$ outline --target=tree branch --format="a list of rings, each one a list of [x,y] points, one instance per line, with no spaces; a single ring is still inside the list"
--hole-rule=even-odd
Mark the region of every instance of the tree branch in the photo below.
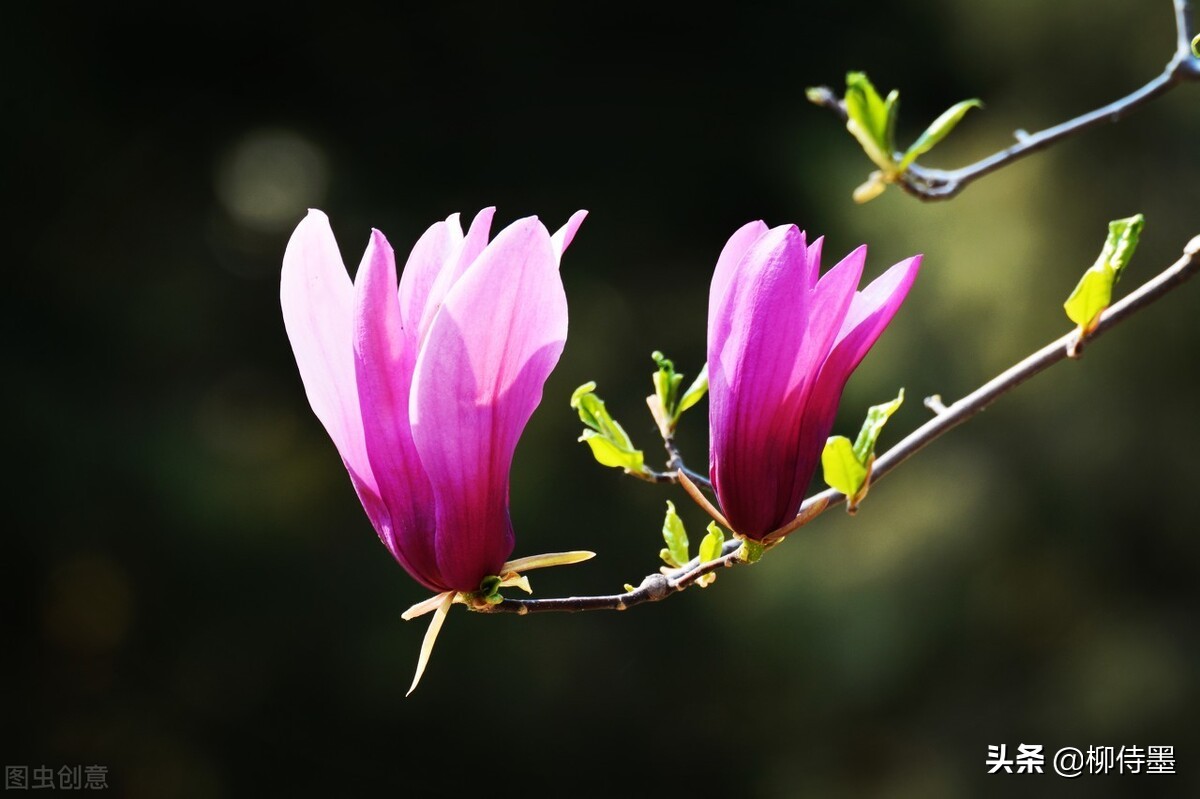
[[[1050,128],[1031,134],[1018,130],[1016,144],[973,163],[955,170],[941,170],[912,165],[899,177],[898,184],[906,192],[926,202],[953,198],[972,182],[1022,158],[1099,125],[1115,123],[1186,80],[1200,80],[1200,60],[1192,54],[1190,44],[1193,33],[1189,0],[1173,0],[1176,25],[1177,41],[1175,53],[1162,73],[1137,90],[1110,104]],[[816,104],[834,111],[844,122],[847,118],[844,104],[829,87],[817,87],[808,98]]]
[[[971,393],[947,407],[938,400],[928,403],[936,415],[877,459],[872,472],[873,484],[909,458],[952,429],[972,418],[1002,396],[1051,366],[1068,358],[1071,351],[1078,353],[1082,345],[1078,331],[1072,331],[1043,347]],[[725,543],[720,558],[704,563],[695,558],[680,568],[646,576],[638,587],[620,594],[542,599],[507,598],[501,603],[476,609],[481,612],[526,614],[536,612],[575,612],[595,610],[622,610],[645,603],[659,601],[684,590],[705,574],[743,562],[742,542],[736,538]],[[1180,286],[1200,271],[1200,234],[1188,242],[1180,259],[1106,310],[1087,341],[1095,339]],[[802,505],[797,518],[808,515],[812,518],[844,501],[846,496],[831,489],[809,497]]]

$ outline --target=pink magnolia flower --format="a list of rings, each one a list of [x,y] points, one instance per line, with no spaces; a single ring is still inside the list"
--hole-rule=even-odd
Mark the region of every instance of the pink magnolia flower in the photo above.
[[[822,238],[807,246],[805,235],[792,224],[771,229],[759,221],[742,226],[730,239],[719,257],[710,288],[708,339],[710,414],[710,477],[724,515],[736,533],[758,540],[789,523],[798,511],[830,431],[846,381],[894,316],[917,275],[920,255],[899,262],[860,292],[856,291],[864,265],[867,247],[860,246],[818,280]]]
[[[384,545],[415,579],[436,592],[473,592],[488,575],[499,575],[515,545],[508,504],[510,465],[520,435],[541,398],[543,385],[563,350],[567,331],[567,305],[558,269],[561,255],[587,213],[580,210],[553,237],[534,216],[516,221],[488,242],[494,208],[481,210],[464,236],[457,213],[429,228],[414,246],[398,284],[393,252],[383,234],[374,230],[353,283],[348,275],[325,215],[314,210],[299,224],[287,247],[282,268],[281,303],[286,328],[311,406],[336,445],[365,510]]]

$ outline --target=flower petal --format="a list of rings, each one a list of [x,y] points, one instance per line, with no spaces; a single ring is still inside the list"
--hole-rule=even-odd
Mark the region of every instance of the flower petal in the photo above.
[[[808,327],[790,382],[791,390],[809,389],[816,380],[820,365],[829,354],[852,306],[865,263],[866,249],[864,245],[854,250],[815,282],[811,304],[812,310],[807,320]],[[814,252],[811,246],[807,252]],[[811,274],[817,274],[815,267]]]
[[[818,280],[821,239],[808,246],[803,235],[792,226],[772,229],[751,245],[735,269],[722,278],[728,284],[723,294],[715,274],[710,300],[709,347],[710,391],[710,473],[725,515],[735,531],[756,539],[787,523],[797,511],[815,466],[802,431],[810,423],[807,408],[816,379],[850,308],[866,254],[860,247]]]
[[[378,489],[367,457],[355,373],[353,346],[353,287],[325,214],[313,208],[298,226],[289,241],[283,259],[280,296],[285,326],[311,406],[336,446],[360,493],[374,494]]]
[[[425,300],[418,327],[417,334],[419,341],[424,340],[437,313],[447,295],[474,262],[487,245],[491,225],[495,211],[495,207],[487,207],[478,212],[466,234],[442,264]]]
[[[383,234],[376,230],[372,235],[355,280],[354,339],[354,362],[367,453],[380,497],[388,515],[383,519],[372,518],[383,542],[406,570],[428,588],[444,590],[433,551],[435,523],[433,495],[413,442],[409,417],[409,397],[417,350],[416,337],[402,327],[401,308],[396,289],[396,272],[393,251]]]
[[[567,331],[567,308],[553,244],[546,229],[534,218],[520,220],[502,231],[446,296],[418,356],[413,387],[413,438],[437,499],[437,562],[446,586],[463,591],[475,591],[482,576],[498,573],[514,547],[508,512],[509,471],[517,440],[541,398],[542,386],[562,351]]]
[[[460,250],[463,238],[459,215],[455,213],[428,228],[413,247],[400,278],[398,292],[403,327],[419,340],[421,331],[420,326],[432,289],[445,263]]]
[[[906,297],[918,273],[922,256],[916,255],[894,265],[855,296],[838,336],[830,361],[846,371],[847,375],[855,369],[892,319]]]
[[[755,538],[776,528],[791,491],[789,460],[799,434],[793,423],[803,405],[803,392],[793,391],[792,375],[807,369],[815,372],[825,352],[816,353],[811,345],[810,319],[814,294],[809,289],[806,238],[794,225],[773,228],[753,243],[740,260],[724,294],[710,310],[708,359],[710,382],[710,473],[725,515],[735,531]],[[721,292],[714,277],[714,292]],[[802,352],[807,362],[799,362]]]
[[[552,242],[555,250],[560,260],[562,255],[573,240],[574,237],[588,213],[586,210],[580,210],[575,212],[561,228],[552,235]]]
[[[810,473],[815,469],[822,449],[831,431],[846,382],[897,312],[915,280],[921,260],[919,255],[896,264],[861,291],[856,293],[832,350],[822,367],[805,412],[805,425],[801,450],[811,461]]]
[[[730,237],[719,256],[710,286],[709,305],[710,311],[709,318],[708,341],[712,342],[714,338],[713,321],[717,315],[712,311],[723,306],[726,300],[729,287],[739,264],[749,248],[769,230],[761,219],[742,226]]]

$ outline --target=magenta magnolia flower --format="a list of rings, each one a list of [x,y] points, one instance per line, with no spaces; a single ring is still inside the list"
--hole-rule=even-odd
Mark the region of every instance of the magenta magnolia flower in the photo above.
[[[857,293],[867,248],[859,247],[818,280],[822,238],[807,246],[804,233],[791,224],[770,229],[759,220],[743,226],[730,238],[719,258],[711,284],[708,329],[708,355],[710,410],[710,476],[723,513],[735,532],[757,540],[789,523],[796,515],[832,427],[844,384],[898,310],[917,274],[920,255],[898,263],[864,289]]]
[[[433,591],[475,592],[484,577],[498,574],[515,546],[508,506],[510,464],[520,435],[541,397],[543,385],[563,350],[567,331],[567,305],[558,269],[560,257],[586,214],[578,211],[553,237],[534,216],[513,223],[488,242],[494,208],[481,210],[464,236],[457,213],[429,228],[413,247],[398,285],[393,251],[381,233],[374,230],[353,283],[347,273],[325,215],[312,210],[293,233],[284,257],[280,295],[284,320],[311,406],[336,445],[367,514],[385,546],[414,578]]]

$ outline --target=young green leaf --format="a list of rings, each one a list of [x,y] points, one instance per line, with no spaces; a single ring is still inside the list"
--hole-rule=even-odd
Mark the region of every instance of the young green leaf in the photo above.
[[[704,563],[720,558],[725,538],[724,532],[716,522],[710,522],[707,527],[707,533],[700,545],[699,552],[699,560]],[[710,572],[697,579],[697,586],[706,587],[714,582],[717,574]]]
[[[1094,264],[1084,274],[1064,304],[1066,314],[1085,334],[1090,332],[1098,322],[1101,313],[1111,304],[1113,289],[1132,257],[1144,225],[1144,215],[1138,214],[1132,217],[1111,221],[1107,237],[1101,253]]]
[[[886,100],[882,99],[864,72],[848,72],[844,102],[847,114],[847,129],[859,142],[870,159],[887,173],[895,172],[894,143],[891,137],[894,130],[894,120],[898,104],[898,91],[892,91]]]
[[[647,398],[648,405],[662,436],[666,438],[672,435],[682,413],[697,403],[707,391],[707,364],[703,367],[700,374],[681,397],[680,390],[684,375],[676,371],[673,362],[665,357],[661,351],[656,351],[651,354],[659,369],[652,375],[655,393]]]
[[[900,161],[897,168],[899,172],[903,172],[921,155],[928,152],[955,128],[969,109],[983,106],[982,102],[978,99],[971,99],[957,103],[942,114],[930,125],[906,151]]]
[[[666,358],[661,351],[654,351],[651,356],[659,367],[653,375],[653,382],[658,399],[667,416],[673,416],[677,400],[676,400],[683,375],[676,372],[672,361]]]
[[[699,551],[699,561],[704,562],[714,560],[720,557],[725,539],[724,533],[720,526],[714,521],[708,524],[707,528],[707,533],[701,543]]]
[[[705,363],[699,374],[680,399],[676,411],[676,420],[684,412],[692,407],[702,399],[708,390],[708,378],[707,363]]]
[[[597,384],[590,382],[578,388],[572,395],[570,402],[571,407],[577,410],[581,421],[590,429],[585,430],[578,440],[587,443],[597,461],[606,466],[622,468],[633,473],[644,470],[644,459],[642,451],[633,446],[632,442],[625,430],[608,412],[603,401],[593,392]]]
[[[892,414],[902,405],[905,391],[901,388],[896,399],[888,402],[870,407],[853,447],[853,452],[855,457],[861,465],[865,466],[869,458],[874,452],[876,442],[885,424]]]
[[[1110,305],[1115,281],[1115,273],[1111,269],[1098,265],[1088,269],[1084,274],[1064,304],[1064,309],[1069,319],[1083,330],[1090,332],[1098,321],[1101,313]]]
[[[1192,52],[1195,57],[1200,58],[1200,35],[1198,35],[1191,41],[1191,46]]]
[[[1114,283],[1119,280],[1136,250],[1145,221],[1144,215],[1139,213],[1131,217],[1109,222],[1109,231],[1100,257],[1114,269]]]
[[[593,430],[585,430],[578,440],[588,444],[596,461],[605,466],[623,469],[630,472],[641,472],[644,468],[644,455],[642,451],[635,449],[623,448],[616,442]]]
[[[873,461],[876,442],[888,419],[903,404],[904,392],[902,387],[895,400],[870,407],[856,440],[853,444],[842,435],[829,438],[822,453],[822,464],[826,483],[849,497],[848,508],[852,513],[856,503],[865,495],[867,481]]]
[[[671,501],[667,501],[667,509],[662,528],[662,534],[667,547],[660,552],[661,559],[669,566],[677,568],[688,562],[690,559],[688,538],[681,518],[677,515],[675,507]]]
[[[849,439],[843,436],[829,437],[822,453],[822,464],[825,482],[831,487],[849,497],[855,496],[861,488],[866,478],[867,472],[865,466],[859,462]]]

